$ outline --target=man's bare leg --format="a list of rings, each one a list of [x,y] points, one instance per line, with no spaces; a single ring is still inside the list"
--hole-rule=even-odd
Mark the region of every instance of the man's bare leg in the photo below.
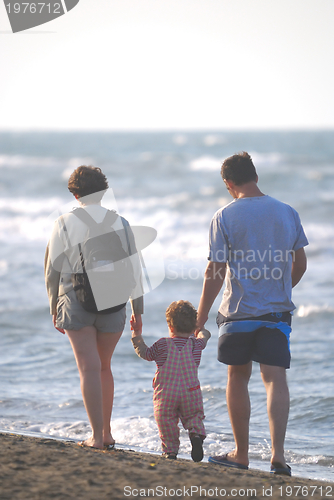
[[[272,446],[272,454],[271,463],[278,462],[284,466],[286,466],[284,455],[284,444],[289,412],[289,391],[286,378],[286,372],[285,368],[260,364],[262,377],[267,393],[267,407]]]
[[[248,466],[249,464],[248,456],[249,436],[249,423],[251,410],[248,389],[248,384],[252,370],[252,361],[245,365],[229,365],[228,370],[228,377],[226,393],[226,397],[229,415],[235,441],[235,450],[228,453],[228,458],[232,461]]]

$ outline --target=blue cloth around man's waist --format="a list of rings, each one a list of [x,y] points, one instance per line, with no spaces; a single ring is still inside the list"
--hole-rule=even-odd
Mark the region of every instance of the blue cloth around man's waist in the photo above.
[[[286,336],[288,343],[290,349],[290,334],[292,330],[288,322],[282,321],[282,319],[286,319],[286,313],[273,313],[271,314],[265,315],[265,317],[243,319],[239,320],[229,320],[226,318],[227,321],[225,321],[219,325],[219,337],[227,333],[249,332],[253,332],[261,328],[278,329]]]

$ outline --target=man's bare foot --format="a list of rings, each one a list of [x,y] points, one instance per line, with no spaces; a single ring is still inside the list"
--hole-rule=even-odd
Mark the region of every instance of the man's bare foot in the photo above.
[[[235,450],[231,451],[222,455],[210,456],[208,460],[209,462],[227,467],[229,467],[247,470],[249,462],[248,461],[248,457],[242,457],[241,455],[240,459]]]
[[[249,465],[249,462],[248,457],[240,455],[239,453],[239,456],[235,450],[232,451],[225,454],[228,461],[235,462],[247,466]]]
[[[285,459],[283,455],[273,455],[271,459],[271,464],[275,463],[279,463],[282,464],[283,467],[286,467],[287,465]]]

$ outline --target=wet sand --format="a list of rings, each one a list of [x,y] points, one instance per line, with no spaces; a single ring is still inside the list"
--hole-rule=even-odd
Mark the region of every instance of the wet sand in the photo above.
[[[79,446],[75,443],[9,434],[0,434],[0,500],[46,500],[51,499],[68,500],[93,500],[137,498],[204,498],[219,499],[227,497],[239,498],[306,499],[334,498],[334,483],[323,482],[294,477],[278,476],[261,471],[253,470],[245,471],[229,469],[205,462],[199,463],[181,459],[175,461],[167,460],[158,455],[119,449],[112,451],[102,451]]]

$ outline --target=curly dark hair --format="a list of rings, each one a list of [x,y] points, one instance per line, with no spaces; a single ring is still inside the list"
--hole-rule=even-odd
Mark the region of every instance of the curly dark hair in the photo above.
[[[68,182],[68,188],[70,192],[80,198],[97,193],[98,202],[103,197],[104,191],[108,189],[108,182],[106,177],[103,173],[100,168],[91,166],[79,166],[71,175]]]
[[[221,175],[224,180],[228,180],[233,181],[237,186],[242,185],[252,181],[257,181],[257,173],[253,163],[250,155],[246,152],[242,152],[234,155],[224,160],[221,169]]]
[[[191,303],[187,301],[179,300],[180,301],[175,301],[170,304],[166,311],[166,318],[168,326],[175,328],[177,332],[184,333],[192,333],[196,329],[197,317],[197,311]]]

